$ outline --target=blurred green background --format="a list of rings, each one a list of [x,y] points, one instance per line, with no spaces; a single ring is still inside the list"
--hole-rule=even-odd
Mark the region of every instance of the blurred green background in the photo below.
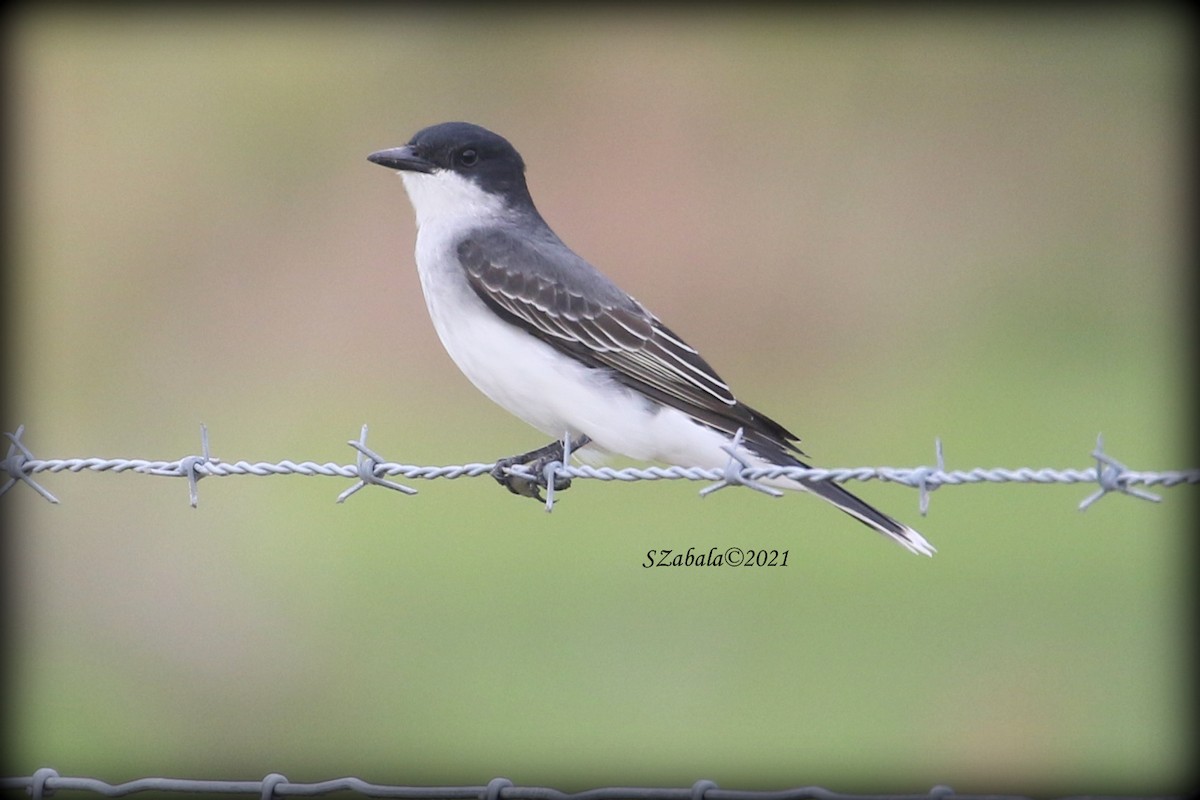
[[[422,465],[488,461],[544,442],[476,393],[445,356],[428,321],[412,261],[414,220],[398,179],[364,159],[434,122],[465,118],[503,133],[524,153],[538,206],[563,238],[697,345],[743,398],[797,431],[816,464],[912,466],[932,462],[934,436],[944,438],[949,467],[1086,467],[1098,431],[1114,456],[1139,469],[1188,468],[1185,236],[1187,25],[1169,12],[946,13],[870,10],[544,13],[373,7],[338,13],[90,11],[16,11],[8,34],[9,386],[5,431],[24,423],[35,456],[176,458],[198,451],[201,421],[220,459],[354,462],[346,442],[369,422],[371,445],[389,459]],[[495,776],[571,789],[611,784],[685,785],[706,777],[729,789],[818,784],[845,791],[1136,791],[1177,788],[1191,763],[1190,556],[1183,525],[1196,514],[1194,488],[1167,489],[1161,505],[1114,496],[1079,514],[1088,486],[989,485],[942,489],[923,520],[912,489],[860,484],[862,494],[917,527],[941,549],[932,561],[912,556],[812,498],[726,491],[700,502],[695,484],[575,484],[551,515],[485,481],[421,482],[417,498],[373,489],[335,506],[348,481],[296,477],[207,479],[192,510],[184,483],[120,473],[42,475],[59,507],[20,486],[7,495],[11,639],[6,703],[11,775],[46,766],[114,781],[149,775],[247,779],[276,770],[297,781],[351,774],[382,783],[482,783]],[[787,569],[643,570],[647,549],[733,546],[790,549]]]

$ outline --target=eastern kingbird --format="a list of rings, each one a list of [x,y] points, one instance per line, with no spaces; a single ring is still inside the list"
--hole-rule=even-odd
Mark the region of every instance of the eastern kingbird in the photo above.
[[[449,122],[422,129],[404,146],[370,154],[369,161],[399,171],[417,217],[416,264],[430,316],[446,351],[471,382],[493,401],[545,434],[637,459],[704,468],[721,468],[729,462],[728,448],[739,430],[743,431],[739,455],[754,466],[803,466],[797,436],[775,421],[737,400],[728,386],[694,348],[560,240],[538,212],[528,190],[523,159],[506,139],[481,127],[463,122]],[[774,487],[810,491],[915,553],[930,556],[936,549],[916,531],[870,506],[835,482],[780,478],[762,481]],[[506,477],[504,466],[562,455],[560,443],[500,462],[494,475],[516,493],[530,492]]]

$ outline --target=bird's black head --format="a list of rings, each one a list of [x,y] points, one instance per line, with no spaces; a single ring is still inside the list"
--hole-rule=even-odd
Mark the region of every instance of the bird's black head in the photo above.
[[[392,169],[432,174],[444,171],[453,172],[476,183],[487,192],[502,195],[514,201],[529,198],[524,176],[525,165],[519,153],[505,138],[477,125],[464,122],[447,122],[425,128],[414,135],[406,146],[372,153],[367,160]]]

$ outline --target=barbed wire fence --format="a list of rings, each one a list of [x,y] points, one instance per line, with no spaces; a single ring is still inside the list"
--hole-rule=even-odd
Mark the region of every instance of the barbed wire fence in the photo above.
[[[975,468],[968,470],[946,470],[941,440],[935,440],[936,465],[906,468],[884,467],[826,468],[751,466],[739,453],[741,430],[726,449],[730,459],[723,468],[708,469],[677,466],[612,468],[570,464],[570,437],[563,437],[563,458],[546,464],[538,476],[520,464],[508,468],[509,473],[546,486],[545,510],[554,509],[556,479],[585,479],[620,482],[674,480],[707,481],[710,485],[700,490],[701,497],[730,486],[743,486],[771,495],[781,494],[760,481],[780,477],[818,481],[883,481],[918,488],[920,514],[927,515],[931,493],[940,487],[984,483],[1054,484],[1094,484],[1097,488],[1078,504],[1083,511],[1108,493],[1116,492],[1159,503],[1162,497],[1138,487],[1149,486],[1166,488],[1200,483],[1200,469],[1161,471],[1132,470],[1105,453],[1102,434],[1090,454],[1096,466],[1081,469],[1031,468]],[[475,463],[441,466],[420,466],[390,462],[367,446],[367,426],[363,424],[359,438],[346,443],[358,452],[354,465],[285,460],[277,462],[224,461],[211,455],[207,427],[201,424],[201,453],[169,461],[134,458],[36,458],[23,441],[24,425],[4,434],[10,443],[1,471],[9,476],[0,489],[0,496],[21,482],[53,504],[60,500],[32,477],[42,473],[116,472],[186,479],[193,508],[199,503],[198,481],[205,477],[300,475],[352,479],[357,482],[336,497],[339,504],[367,486],[378,486],[409,495],[418,493],[411,487],[388,479],[396,476],[411,481],[492,476],[496,463]]]
[[[538,786],[520,786],[502,777],[478,786],[408,786],[370,783],[353,776],[311,783],[294,783],[274,772],[259,780],[236,781],[147,777],[116,784],[85,777],[64,777],[52,768],[41,768],[29,776],[0,778],[0,790],[21,791],[35,800],[70,791],[117,797],[145,792],[257,796],[261,798],[310,797],[346,791],[373,798],[403,798],[407,800],[751,800],[1027,800],[1026,796],[957,794],[950,786],[938,785],[921,794],[844,794],[813,785],[766,791],[721,789],[714,781],[700,780],[689,787],[602,787],[574,793]],[[730,459],[722,470],[679,467],[613,468],[570,465],[570,437],[563,438],[564,459],[546,464],[539,476],[516,464],[509,471],[526,479],[542,479],[546,488],[546,511],[554,507],[556,478],[577,478],[607,481],[684,480],[709,482],[700,496],[731,486],[744,486],[773,495],[778,493],[758,481],[777,477],[844,482],[878,480],[918,488],[922,516],[928,512],[930,493],[940,487],[984,483],[1058,484],[1093,484],[1097,487],[1078,504],[1083,511],[1108,493],[1117,492],[1158,503],[1161,498],[1139,486],[1168,487],[1200,484],[1200,469],[1161,471],[1132,470],[1104,452],[1102,435],[1091,452],[1096,466],[1082,469],[1030,468],[980,468],[947,471],[940,439],[935,442],[935,466],[834,468],[751,467],[738,455],[739,434],[727,449]],[[278,462],[223,461],[210,453],[207,428],[201,425],[201,453],[169,461],[131,458],[36,458],[23,441],[24,425],[4,434],[11,444],[1,470],[9,476],[0,489],[0,496],[21,482],[50,502],[59,503],[58,498],[34,480],[33,475],[108,471],[186,479],[192,507],[198,506],[198,481],[204,477],[295,475],[337,477],[356,481],[336,497],[339,504],[367,486],[378,486],[411,495],[417,490],[388,478],[411,480],[453,479],[492,476],[495,462],[440,466],[419,466],[390,462],[367,446],[367,426],[363,425],[359,438],[346,443],[357,451],[355,464],[282,461]]]
[[[205,780],[150,777],[113,785],[93,778],[60,776],[53,768],[42,768],[30,776],[0,779],[0,790],[22,790],[35,800],[51,797],[60,791],[88,792],[113,797],[152,791],[197,794],[237,794],[258,796],[264,800],[288,797],[311,797],[340,792],[351,792],[374,798],[402,798],[406,800],[1032,800],[1021,795],[998,795],[958,794],[950,786],[938,785],[921,794],[844,794],[813,785],[768,791],[720,789],[712,780],[699,780],[689,787],[605,787],[570,793],[547,787],[518,785],[505,778],[495,778],[485,785],[469,786],[405,786],[369,783],[353,776],[312,783],[293,783],[279,773],[270,773],[261,780],[239,781]]]

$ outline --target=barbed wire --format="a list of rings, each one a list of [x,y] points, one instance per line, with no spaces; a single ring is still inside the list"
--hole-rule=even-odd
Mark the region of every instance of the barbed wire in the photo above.
[[[256,795],[264,800],[287,797],[309,797],[339,792],[354,792],[368,797],[413,800],[1030,800],[1024,796],[958,794],[949,786],[937,785],[922,794],[846,794],[814,786],[807,786],[767,791],[722,789],[712,780],[699,780],[689,787],[603,787],[572,793],[546,787],[517,785],[505,778],[495,778],[485,785],[469,786],[405,786],[369,783],[353,776],[312,783],[293,783],[279,773],[268,774],[262,780],[236,781],[184,779],[154,777],[113,784],[91,778],[61,776],[53,768],[41,768],[31,776],[0,779],[0,790],[23,790],[34,800],[44,800],[59,791],[82,791],[113,797],[149,791],[201,794],[239,794]]]
[[[1173,487],[1200,483],[1200,469],[1165,471],[1134,471],[1105,453],[1102,434],[1091,454],[1097,465],[1082,469],[1030,468],[975,468],[968,470],[946,470],[941,439],[935,440],[936,465],[906,468],[884,467],[828,468],[749,465],[739,453],[741,430],[725,449],[730,457],[724,468],[711,469],[676,466],[612,468],[570,464],[570,439],[563,438],[563,459],[548,462],[537,475],[521,464],[508,467],[506,472],[546,487],[545,510],[553,510],[557,479],[586,479],[621,482],[671,480],[707,481],[712,484],[700,490],[701,497],[730,486],[743,486],[772,495],[780,494],[759,481],[776,478],[842,482],[879,480],[908,486],[920,490],[919,513],[927,515],[930,494],[939,487],[983,483],[1060,484],[1095,484],[1098,488],[1078,504],[1082,511],[1110,492],[1117,492],[1157,503],[1162,498],[1137,486]],[[363,424],[359,439],[346,442],[357,451],[355,465],[284,460],[277,462],[224,461],[211,455],[207,427],[201,424],[201,454],[168,461],[133,458],[77,458],[37,459],[23,442],[24,425],[4,434],[11,442],[1,470],[9,477],[0,489],[0,495],[22,482],[53,504],[59,499],[33,479],[33,474],[92,471],[127,472],[188,480],[190,505],[198,506],[198,481],[204,477],[295,475],[353,478],[356,482],[336,497],[339,504],[367,486],[379,486],[410,495],[418,490],[387,479],[398,476],[408,480],[458,479],[493,475],[496,462],[440,466],[421,466],[390,462],[366,445],[367,426]]]

